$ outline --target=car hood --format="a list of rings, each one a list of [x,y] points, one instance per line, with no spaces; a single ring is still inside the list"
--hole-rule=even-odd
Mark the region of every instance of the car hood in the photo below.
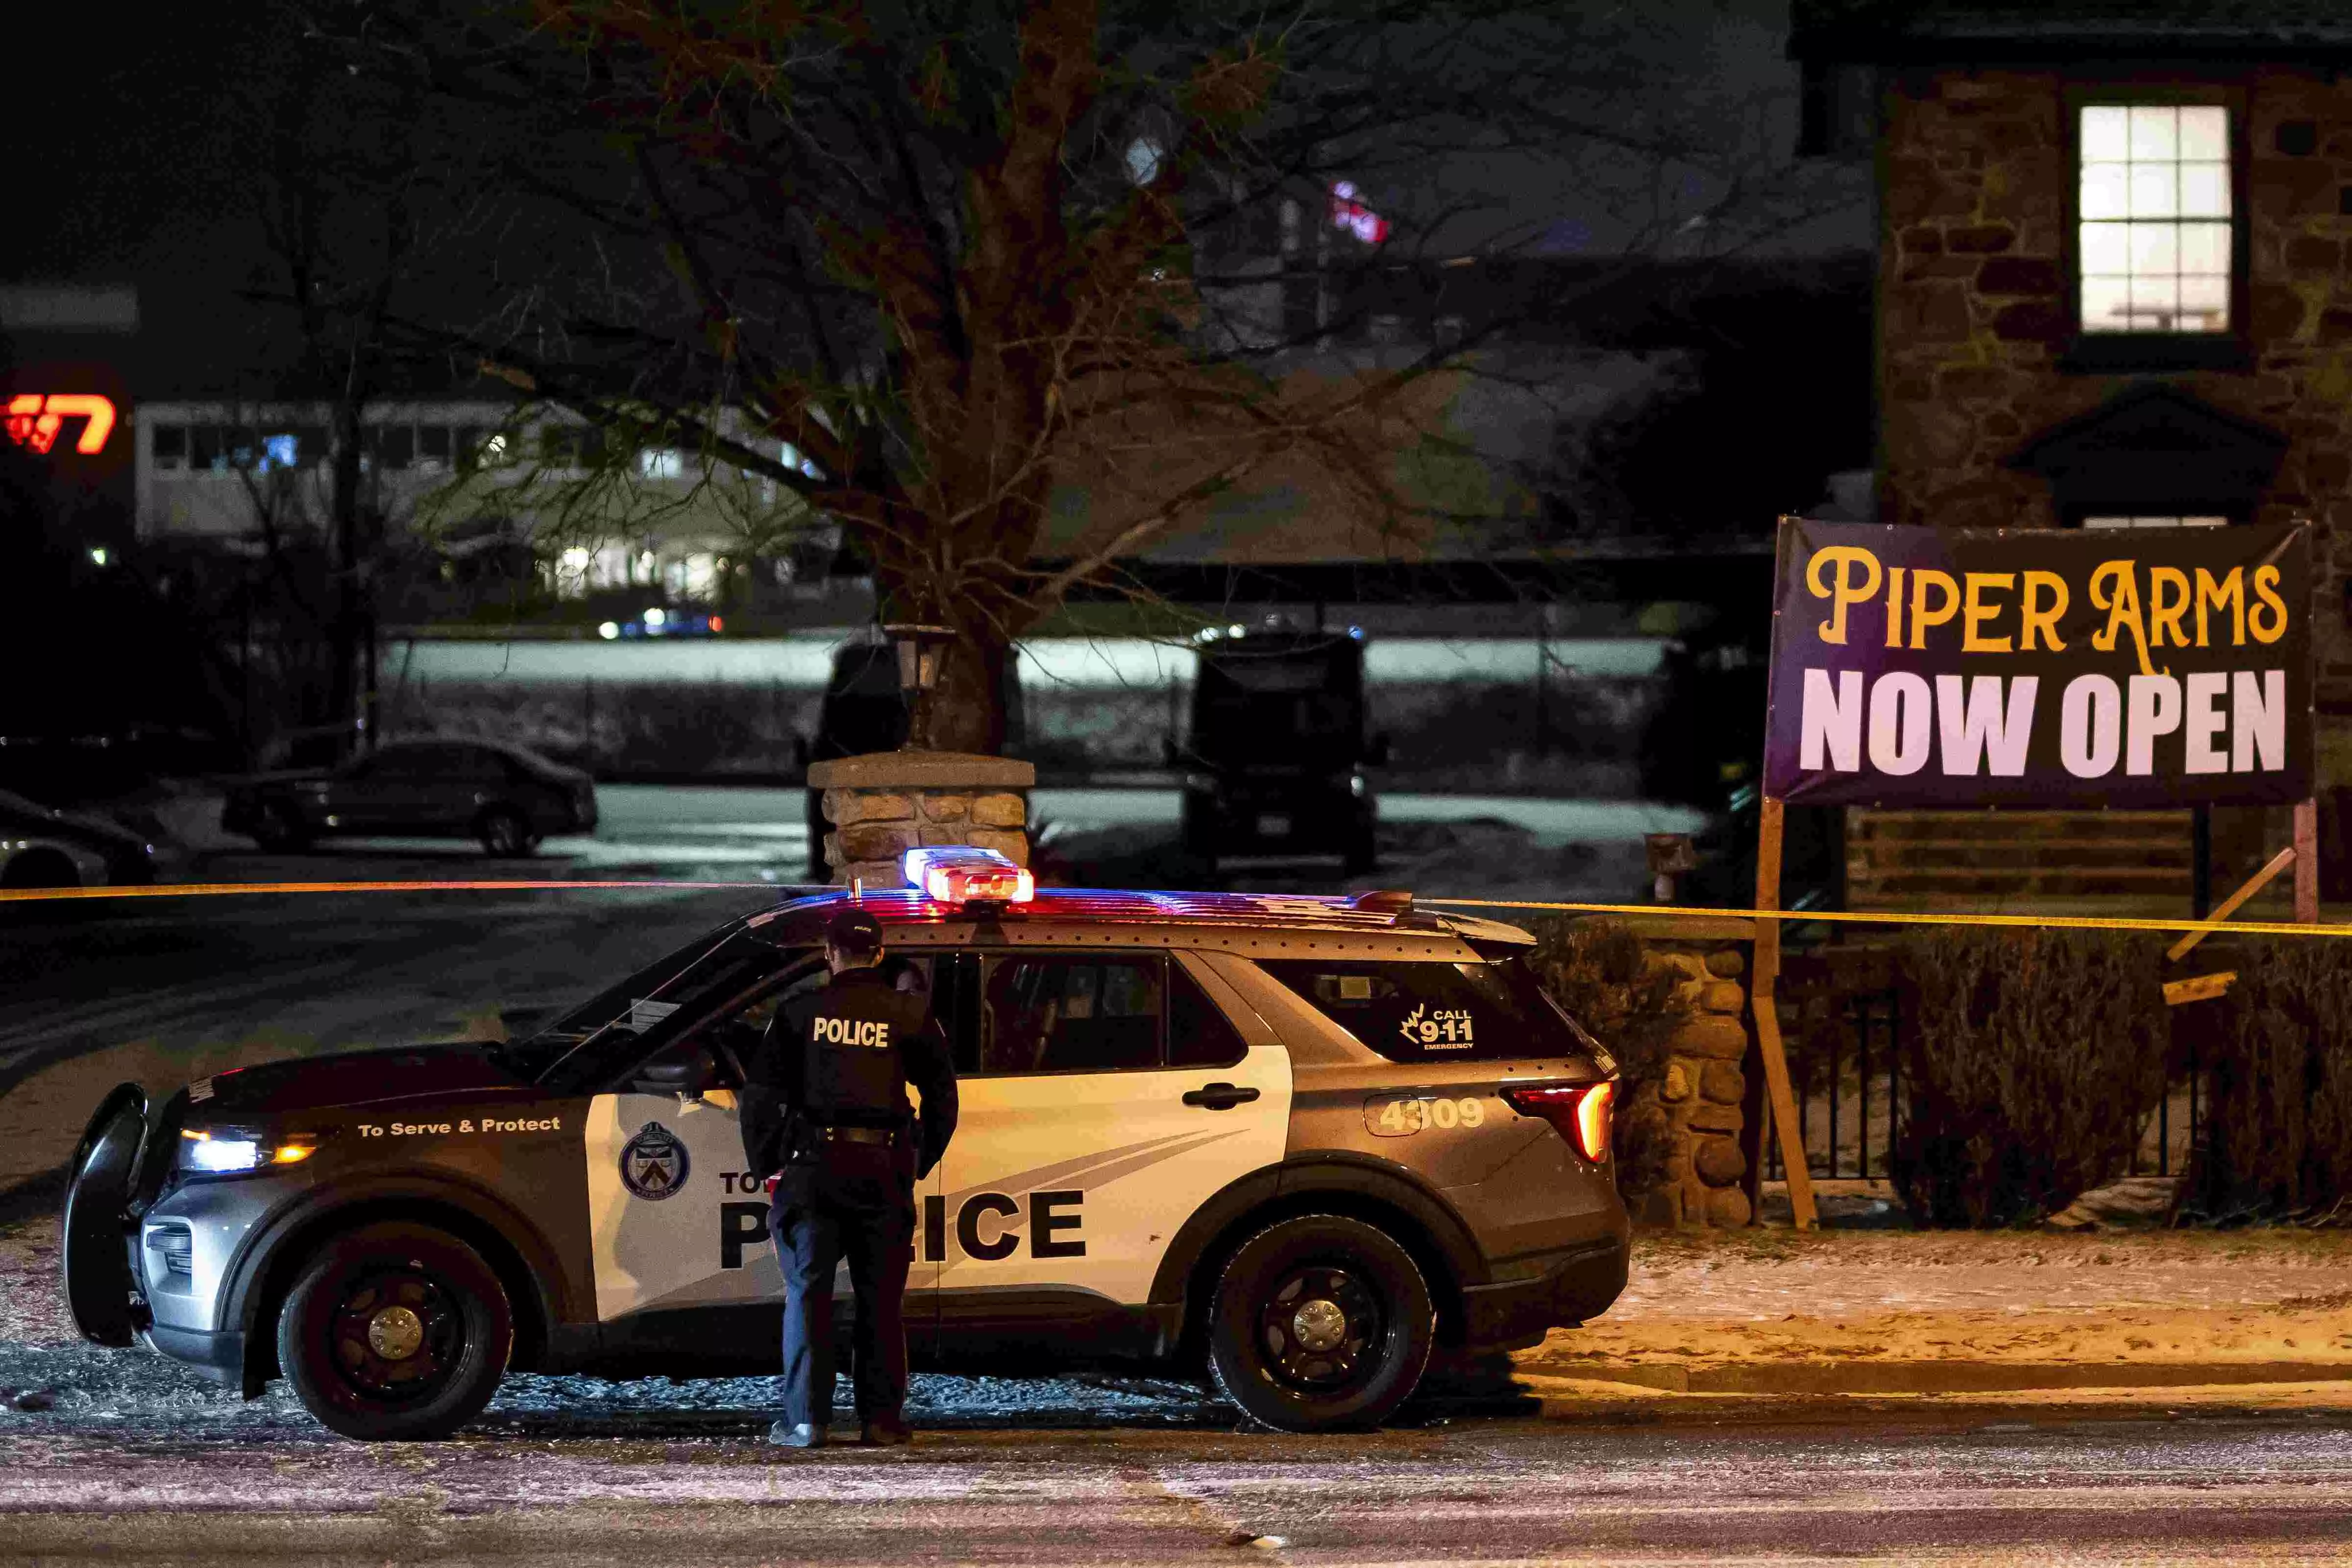
[[[360,1107],[512,1092],[529,1087],[527,1081],[502,1066],[487,1045],[467,1043],[416,1046],[342,1053],[272,1062],[218,1073],[190,1087],[190,1120],[221,1114],[276,1114],[342,1107]]]

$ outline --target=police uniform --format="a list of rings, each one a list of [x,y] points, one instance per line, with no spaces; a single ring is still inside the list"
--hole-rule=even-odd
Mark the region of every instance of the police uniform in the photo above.
[[[751,1169],[778,1173],[768,1221],[785,1283],[782,1353],[786,1410],[777,1433],[806,1425],[820,1442],[828,1422],[833,1388],[832,1294],[836,1265],[846,1260],[856,1294],[854,1378],[857,1409],[869,1440],[903,1441],[907,1364],[902,1301],[911,1260],[914,1185],[943,1154],[958,1118],[955,1077],[948,1045],[925,997],[898,991],[876,967],[843,968],[822,989],[793,998],[780,1009],[758,1057],[748,1070],[741,1117]],[[847,954],[879,953],[881,931],[869,913],[846,909],[828,925],[827,942]],[[910,1082],[921,1093],[919,1125],[907,1099]]]

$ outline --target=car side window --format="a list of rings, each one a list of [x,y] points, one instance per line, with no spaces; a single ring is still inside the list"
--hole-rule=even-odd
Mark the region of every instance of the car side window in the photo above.
[[[446,748],[428,746],[405,746],[385,749],[376,754],[366,776],[380,780],[409,780],[428,779],[441,775],[445,768]]]
[[[1587,1052],[1592,1042],[1546,994],[1523,960],[1514,957],[1487,962],[1258,960],[1260,967],[1373,1051],[1392,1061],[1521,1059]]]
[[[976,1076],[1154,1069],[1162,1065],[1168,964],[1162,955],[1017,953],[985,958],[981,987]]]
[[[770,1032],[780,1010],[790,999],[823,987],[828,974],[820,963],[789,970],[782,978],[766,980],[746,996],[724,1007],[682,1039],[679,1045],[699,1054],[709,1065],[715,1085],[740,1089],[761,1053],[774,1046]]]
[[[1184,969],[1181,963],[1169,964],[1167,1058],[1170,1067],[1230,1066],[1240,1062],[1247,1052],[1246,1043],[1227,1018]]]

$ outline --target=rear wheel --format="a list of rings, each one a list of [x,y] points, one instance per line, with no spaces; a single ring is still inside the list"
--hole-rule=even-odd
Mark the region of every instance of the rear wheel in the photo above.
[[[488,855],[497,858],[512,858],[530,854],[541,841],[522,814],[510,808],[498,807],[484,811],[476,823],[476,834]]]
[[[295,808],[281,800],[265,802],[259,810],[253,835],[262,849],[276,852],[297,851],[307,847],[311,835],[308,827]]]
[[[80,879],[73,861],[62,852],[46,846],[19,852],[6,862],[5,871],[0,871],[0,887],[14,889],[69,888],[79,886]]]
[[[1234,1254],[1216,1284],[1209,1337],[1209,1364],[1218,1389],[1257,1421],[1277,1429],[1299,1432],[1375,1426],[1391,1415],[1415,1390],[1434,1342],[1434,1312],[1427,1285],[1411,1254],[1390,1235],[1360,1220],[1335,1215],[1309,1215],[1276,1222],[1249,1238]]]
[[[363,1440],[429,1440],[446,1437],[480,1413],[504,1374],[512,1344],[509,1300],[494,1271],[473,1247],[445,1232],[425,1226],[389,1223],[368,1226],[332,1239],[298,1281],[280,1312],[278,1326],[278,1362],[307,1409],[339,1435]]]

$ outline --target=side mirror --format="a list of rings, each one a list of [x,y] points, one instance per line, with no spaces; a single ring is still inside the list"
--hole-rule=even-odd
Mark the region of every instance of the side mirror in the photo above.
[[[640,1066],[632,1077],[632,1088],[641,1092],[692,1094],[698,1092],[710,1079],[710,1068],[698,1053],[661,1056]]]

